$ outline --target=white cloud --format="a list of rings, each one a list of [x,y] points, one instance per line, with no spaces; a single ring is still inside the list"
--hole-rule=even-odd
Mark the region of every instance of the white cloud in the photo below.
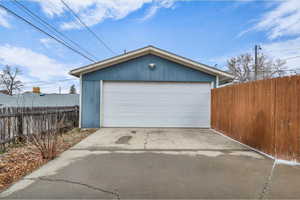
[[[151,0],[131,0],[127,1],[121,0],[109,0],[97,1],[95,0],[94,5],[93,7],[88,6],[82,9],[77,9],[77,12],[80,16],[83,21],[89,26],[91,26],[101,22],[104,20],[109,18],[114,19],[121,19],[125,17],[130,13],[139,9],[143,6],[144,3],[147,3]],[[67,22],[63,23],[61,27],[64,29],[67,29],[80,28],[80,25],[73,21],[69,22]]]
[[[154,16],[160,8],[170,8],[174,5],[175,1],[173,0],[162,0],[155,2],[154,5],[151,6],[148,10],[146,14],[141,20],[146,20]]]
[[[116,20],[121,19],[127,16],[131,13],[143,7],[143,5],[152,3],[153,4],[148,11],[144,19],[149,18],[155,14],[159,8],[170,8],[177,0],[83,0],[65,0],[66,3],[76,12],[88,26],[92,26],[101,22],[106,19],[114,19]],[[64,14],[67,10],[60,0],[32,0],[30,1],[38,2],[42,8],[43,11],[50,17],[60,16]],[[62,22],[61,26],[62,29],[78,29],[82,27],[75,21]]]
[[[77,80],[69,80],[71,81],[59,82],[55,85],[51,84],[43,85],[41,86],[41,90],[46,93],[57,93],[59,92],[59,88],[61,89],[61,93],[69,93],[70,87],[73,84],[75,84],[75,86],[78,94],[79,92],[79,81]]]
[[[272,41],[261,45],[263,48],[263,52],[275,59],[280,59],[285,60],[285,58],[289,58],[299,56],[300,48],[300,0],[278,0],[274,1],[267,2],[269,11],[268,11],[258,20],[256,20],[256,24],[252,27],[240,33],[238,36],[239,37],[251,31],[267,31],[267,38]],[[300,58],[296,57],[296,58],[286,60],[286,66],[290,69],[300,68]],[[282,40],[279,42],[275,42],[272,40],[280,38]]]
[[[62,93],[69,93],[70,86],[74,83],[77,90],[78,93],[79,91],[79,80],[73,79],[68,79],[60,81],[61,80],[55,81],[43,82],[33,83],[34,80],[30,80],[30,79],[26,81],[26,76],[24,80],[22,76],[21,79],[24,83],[26,83],[22,89],[24,90],[22,91],[31,91],[32,89],[32,87],[40,87],[42,93],[59,93],[59,91],[60,89]]]
[[[297,72],[300,73],[300,59],[299,55],[300,49],[300,37],[296,37],[298,38],[283,41],[279,42],[272,42],[261,44],[262,49],[261,51],[269,57],[275,59],[273,60],[279,59],[284,60],[286,61],[286,65],[289,70],[292,70],[297,69]],[[234,57],[244,53],[249,53],[254,54],[253,49],[246,49],[234,52],[221,56],[213,58],[207,60],[207,63],[210,63],[211,65],[218,64],[218,67],[222,68],[226,65],[226,61],[232,57]],[[288,59],[291,58],[293,59]]]
[[[214,66],[216,64],[218,68],[225,70],[227,69],[226,64],[227,66],[227,62],[230,58],[235,57],[242,54],[247,53],[251,53],[251,49],[241,49],[236,51],[235,51],[227,53],[227,54],[215,57],[213,57],[209,59],[207,59],[207,63],[208,63],[212,66]]]
[[[64,8],[63,5],[60,0],[31,0],[31,1],[39,3],[41,7],[44,12],[45,13],[50,17],[58,16],[62,14],[64,12]],[[77,2],[76,0],[75,2]],[[84,0],[83,2],[85,2]]]
[[[5,65],[19,66],[22,70],[22,68],[28,72],[27,76],[28,75],[36,80],[40,80],[47,81],[59,77],[66,77],[68,72],[68,67],[66,65],[48,57],[48,56],[33,51],[25,48],[8,45],[2,45],[0,48],[0,64]]]
[[[151,6],[148,11],[147,14],[140,20],[146,20],[154,16],[160,7],[156,5],[152,6]]]
[[[25,48],[8,45],[2,45],[0,48],[0,64],[5,65],[18,66],[23,72],[19,77],[24,84],[23,91],[31,91],[33,86],[39,86],[44,93],[58,93],[60,86],[62,93],[68,93],[70,85],[74,84],[78,87],[78,82],[75,78],[68,75],[69,69],[67,65],[59,62],[44,55]],[[40,39],[45,43],[52,42],[45,39]]]
[[[280,1],[275,8],[274,8],[265,14],[255,26],[254,28],[257,30],[262,30],[267,31],[268,37],[270,39],[274,39],[278,38],[282,36],[295,36],[300,34],[300,1],[298,0],[287,0],[285,1]]]
[[[291,69],[300,68],[300,57],[297,57],[295,56],[299,56],[300,48],[300,37],[297,38],[288,40],[280,42],[275,42],[269,43],[262,45],[263,49],[264,52],[275,59],[277,59],[279,58],[283,60],[286,58],[296,57],[292,59],[287,59],[286,61],[287,63],[286,64],[290,70]]]
[[[49,48],[52,46],[50,45],[56,44],[56,41],[52,40],[54,39],[48,38],[42,38],[38,40],[46,47]]]
[[[0,26],[2,26],[8,28],[10,27],[10,25],[7,20],[7,16],[8,18],[7,14],[8,13],[4,10],[0,8]]]

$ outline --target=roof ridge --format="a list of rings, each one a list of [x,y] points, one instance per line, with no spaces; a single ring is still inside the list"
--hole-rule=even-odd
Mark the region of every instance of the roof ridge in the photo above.
[[[134,50],[106,59],[97,62],[81,67],[74,69],[69,72],[72,75],[79,77],[80,74],[87,73],[107,67],[138,57],[146,54],[153,52],[153,55],[160,56],[163,58],[168,59],[174,62],[180,63],[188,67],[190,67],[200,71],[204,71],[207,73],[215,74],[216,75],[220,75],[229,78],[233,78],[233,76],[229,73],[219,69],[199,62],[186,57],[182,56],[176,54],[165,50],[154,46],[153,45],[149,45],[144,47]],[[149,52],[145,51],[150,50]]]

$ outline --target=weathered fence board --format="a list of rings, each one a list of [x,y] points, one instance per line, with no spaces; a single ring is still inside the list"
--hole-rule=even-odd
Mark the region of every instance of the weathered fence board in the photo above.
[[[19,136],[24,136],[32,134],[37,134],[48,131],[53,130],[58,128],[58,125],[59,122],[63,122],[63,127],[59,127],[60,128],[70,128],[78,126],[78,121],[79,115],[78,113],[79,109],[76,105],[75,107],[8,107],[0,108],[0,144],[4,144],[9,142],[13,140]]]
[[[211,127],[241,142],[275,157],[279,159],[292,160],[300,161],[300,76],[287,77],[256,81],[247,83],[233,85],[215,89],[212,90]]]

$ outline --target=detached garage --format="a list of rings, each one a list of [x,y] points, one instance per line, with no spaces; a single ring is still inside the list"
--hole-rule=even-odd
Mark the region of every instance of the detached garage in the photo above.
[[[157,48],[152,46],[143,48],[134,51],[73,70],[69,73],[80,78],[81,95],[80,100],[80,127],[85,128],[114,127],[197,127],[206,128],[210,127],[210,91],[212,87],[216,87],[222,82],[230,81],[233,77],[229,74],[225,72],[191,60]]]

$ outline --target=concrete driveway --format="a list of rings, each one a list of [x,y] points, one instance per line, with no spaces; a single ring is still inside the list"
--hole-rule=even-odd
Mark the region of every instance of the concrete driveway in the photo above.
[[[52,199],[86,199],[90,198],[121,199],[155,199],[230,198],[238,199],[247,198],[300,198],[300,168],[282,165],[274,165],[273,161],[207,129],[163,129],[121,128],[103,128],[87,138],[80,143],[20,181],[1,194],[1,198]]]

